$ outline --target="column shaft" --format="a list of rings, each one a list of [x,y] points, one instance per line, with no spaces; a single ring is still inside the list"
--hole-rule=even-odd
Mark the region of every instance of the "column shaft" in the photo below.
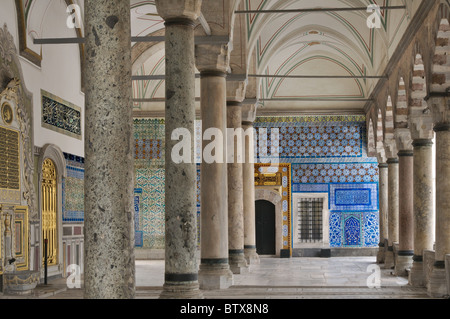
[[[410,269],[412,265],[412,260],[414,253],[414,248],[413,244],[414,240],[413,225],[413,174],[414,168],[413,159],[414,151],[401,151],[398,153],[399,159],[399,246],[398,255],[395,272],[397,276],[403,276],[407,275],[407,269]]]
[[[390,269],[394,267],[394,263],[393,244],[399,241],[399,236],[399,225],[398,221],[399,215],[399,208],[398,204],[399,196],[399,190],[398,179],[399,181],[398,159],[388,159],[388,191],[389,189],[388,198],[388,204],[389,208],[388,219],[388,248],[386,253],[385,262],[385,268]]]
[[[254,154],[254,136],[253,123],[245,122],[241,125],[245,131],[252,132],[248,134],[243,141],[243,146],[245,150],[245,160],[243,165],[244,199],[244,244],[245,258],[250,265],[259,263],[259,257],[256,251],[256,236],[255,213],[255,183],[254,160],[253,158]]]
[[[198,248],[197,233],[196,184],[197,173],[194,159],[195,105],[195,61],[194,38],[194,22],[188,19],[172,19],[166,21],[166,107],[165,136],[166,143],[165,162],[165,285],[161,298],[195,298],[200,297],[198,278],[198,271],[197,252]],[[190,149],[183,150],[190,152],[190,162],[184,162],[180,163],[172,158],[172,149],[179,142],[177,138],[173,140],[172,134],[179,129],[183,129],[190,133],[189,139]]]
[[[423,263],[423,254],[424,250],[432,250],[434,241],[433,190],[432,162],[433,158],[432,153],[432,140],[415,140],[413,144],[414,148],[414,238],[414,252],[413,265],[409,277],[409,283],[413,286],[424,286],[425,282]]]
[[[388,164],[382,163],[379,166],[379,203],[380,207],[379,211],[380,221],[380,237],[379,252],[377,256],[377,263],[381,264],[385,262],[385,254],[388,237],[388,210],[389,206],[388,197],[389,192],[388,187]]]
[[[86,54],[85,76],[86,84],[85,164],[85,272],[84,276],[85,298],[129,299],[135,296],[135,284],[133,208],[133,197],[134,177],[132,135],[131,38],[130,11],[130,2],[118,0],[86,0],[85,5]]]
[[[204,138],[203,142],[204,158],[201,167],[201,262],[199,274],[199,281],[202,289],[219,289],[228,288],[232,283],[232,274],[229,268],[228,252],[228,198],[227,167],[225,154],[226,140],[226,123],[227,119],[226,108],[226,80],[225,73],[217,71],[209,72],[202,71],[201,76],[201,105],[202,125]],[[208,155],[216,158],[211,162],[205,157]]]
[[[436,125],[435,129],[436,135],[436,234],[435,261],[428,285],[428,292],[431,297],[442,297],[448,294],[446,282],[445,255],[450,253],[450,123],[441,123]]]
[[[237,157],[242,151],[242,137],[238,135],[242,132],[242,107],[241,103],[227,102],[227,103],[227,124],[229,129],[233,129],[237,133],[236,137],[230,138],[231,135],[227,135],[228,139],[227,151],[233,150],[234,157],[229,157],[228,168],[228,216],[229,254],[229,260],[230,268],[234,274],[240,274],[247,271],[248,266],[244,256],[244,227],[243,204],[243,179],[242,158]]]

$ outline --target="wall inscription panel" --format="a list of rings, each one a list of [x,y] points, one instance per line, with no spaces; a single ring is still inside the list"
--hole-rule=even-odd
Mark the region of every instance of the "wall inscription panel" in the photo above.
[[[46,128],[71,137],[82,140],[81,115],[81,108],[80,108],[53,95],[47,92],[42,90],[42,127]]]

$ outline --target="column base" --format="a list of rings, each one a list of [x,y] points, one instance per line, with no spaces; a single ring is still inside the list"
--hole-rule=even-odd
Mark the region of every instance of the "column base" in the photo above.
[[[245,248],[244,251],[245,258],[247,262],[248,265],[256,265],[260,264],[260,260],[259,256],[256,251],[256,247],[254,248]]]
[[[384,245],[385,244],[381,244],[380,243],[379,248],[377,255],[377,259],[376,263],[379,264],[384,264],[385,262],[385,257],[386,249]]]
[[[205,290],[216,290],[227,289],[233,285],[233,274],[230,269],[227,261],[226,265],[225,263],[216,264],[204,263],[200,265],[199,274],[198,273],[199,279],[200,289]]]
[[[229,267],[233,274],[248,274],[249,272],[249,267],[245,258],[244,253],[232,254],[230,251],[229,256]]]
[[[430,276],[429,281],[427,288],[428,294],[430,297],[437,298],[441,298],[449,295],[448,294],[448,293],[446,277],[446,272],[445,267],[440,266],[436,268],[436,263],[432,271]]]
[[[395,272],[394,272],[396,276],[408,276],[408,270],[412,269],[413,259],[413,253],[404,253],[400,251],[399,250],[395,267]]]
[[[160,295],[159,299],[204,299],[203,295],[199,288],[199,284],[197,282],[195,283],[176,284],[168,283],[164,284],[163,291]]]
[[[391,247],[386,250],[385,255],[384,269],[393,269],[395,264],[394,261],[394,253],[392,249],[392,247]]]
[[[423,261],[419,260],[414,260],[412,266],[411,270],[409,274],[409,285],[413,286],[414,287],[424,287],[426,286],[425,273],[424,265]]]
[[[447,293],[450,297],[450,254],[449,254],[445,256],[445,265],[447,281]]]

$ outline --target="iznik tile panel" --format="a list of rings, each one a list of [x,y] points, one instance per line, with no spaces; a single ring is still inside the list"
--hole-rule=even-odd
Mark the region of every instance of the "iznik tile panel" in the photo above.
[[[378,211],[378,183],[359,184],[355,183],[353,184],[330,184],[330,202],[329,200],[330,207],[330,211],[337,212],[375,211]]]
[[[68,223],[79,223],[84,222],[84,158],[65,153],[64,153],[66,164],[67,175],[63,182],[63,222]]]

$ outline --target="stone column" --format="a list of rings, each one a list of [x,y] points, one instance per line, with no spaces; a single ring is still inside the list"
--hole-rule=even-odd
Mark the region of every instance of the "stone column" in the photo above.
[[[204,154],[201,166],[201,261],[199,273],[200,288],[205,290],[216,289],[225,289],[232,285],[232,273],[229,268],[228,223],[228,192],[226,154],[225,149],[227,144],[226,139],[227,116],[226,105],[226,75],[227,64],[226,48],[219,45],[198,45],[196,49],[197,65],[201,75],[201,110],[203,137],[203,146]]]
[[[379,163],[379,203],[380,207],[379,211],[380,221],[380,238],[379,251],[377,255],[377,263],[382,265],[385,261],[386,243],[388,239],[388,193],[388,164],[384,163]]]
[[[229,257],[230,268],[234,274],[240,274],[248,272],[248,266],[244,254],[244,228],[243,185],[242,152],[241,137],[242,132],[242,103],[235,101],[227,101],[227,120],[228,128],[237,133],[231,140],[231,135],[228,135],[228,209],[228,213]],[[229,150],[233,150],[232,154]]]
[[[399,238],[399,232],[398,234],[399,226],[398,222],[399,214],[399,208],[398,204],[399,194],[399,188],[398,181],[399,175],[398,158],[390,158],[387,160],[388,168],[388,205],[389,209],[388,218],[388,245],[385,258],[385,269],[391,269],[395,266],[393,247],[394,243],[398,242]]]
[[[436,226],[435,261],[429,284],[428,294],[433,297],[441,297],[447,295],[445,261],[445,255],[450,253],[450,118],[449,105],[447,93],[430,93],[428,104],[432,111],[435,125],[434,130],[436,134]]]
[[[85,265],[84,284],[84,298],[127,299],[135,297],[134,230],[133,196],[134,178],[132,132],[131,41],[130,2],[118,0],[86,0],[85,5],[85,22],[86,38],[85,91],[86,117],[85,130],[85,231],[84,235],[85,247],[84,261]]]
[[[243,141],[244,155],[245,155],[243,167],[244,195],[244,251],[245,257],[249,265],[255,264],[259,264],[260,260],[256,250],[256,235],[255,212],[255,183],[254,160],[254,131],[253,122],[256,117],[256,109],[252,110],[254,106],[246,106],[247,109],[246,114],[243,118],[242,128],[248,133]]]
[[[413,286],[424,286],[425,282],[423,260],[423,252],[426,250],[432,250],[434,242],[434,222],[433,191],[432,160],[433,160],[432,151],[432,147],[433,143],[431,139],[415,139],[413,143],[414,149],[414,240],[414,251],[413,264],[409,276],[409,283]]]
[[[195,64],[194,29],[195,23],[200,11],[201,1],[191,1],[177,0],[175,4],[168,1],[156,0],[158,13],[165,19],[166,53],[166,85],[165,130],[165,257],[165,283],[161,298],[201,298],[198,281],[197,238],[196,180],[197,176],[196,165],[194,159],[195,103]],[[180,137],[175,133],[182,129],[189,135],[184,137],[191,147],[183,150],[183,155],[187,155],[183,161],[175,158],[181,154],[174,153],[174,146],[180,142]]]
[[[403,150],[398,153],[399,159],[399,247],[396,265],[395,266],[395,274],[398,276],[406,276],[408,271],[412,266],[414,252],[413,241],[414,236],[413,231],[413,152],[411,151]]]
[[[407,276],[407,269],[410,269],[412,265],[414,252],[413,241],[414,236],[413,233],[413,155],[411,133],[408,128],[397,128],[395,131],[395,138],[398,151],[399,165],[399,201],[398,205],[399,209],[399,243],[395,266],[395,275],[400,276]]]

